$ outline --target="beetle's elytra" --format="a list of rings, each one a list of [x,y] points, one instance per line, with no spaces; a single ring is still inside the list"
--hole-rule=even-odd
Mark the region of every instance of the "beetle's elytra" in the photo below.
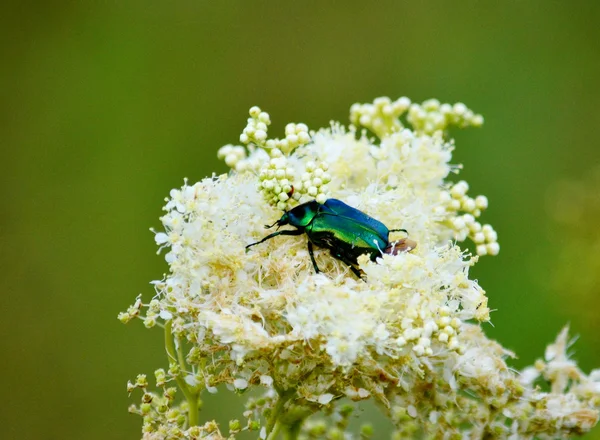
[[[306,234],[308,238],[308,251],[316,273],[320,272],[315,260],[313,249],[313,245],[329,249],[333,257],[347,264],[360,279],[361,273],[357,266],[357,260],[360,255],[368,254],[373,262],[382,253],[395,255],[400,252],[408,252],[416,247],[416,242],[407,238],[389,243],[389,233],[395,231],[408,232],[403,229],[389,229],[379,221],[337,199],[327,199],[324,204],[320,204],[314,200],[300,205],[284,213],[280,219],[272,225],[266,225],[265,228],[278,227],[289,225],[294,226],[296,230],[284,230],[275,232],[254,243],[247,245],[246,249],[280,235],[299,235]]]

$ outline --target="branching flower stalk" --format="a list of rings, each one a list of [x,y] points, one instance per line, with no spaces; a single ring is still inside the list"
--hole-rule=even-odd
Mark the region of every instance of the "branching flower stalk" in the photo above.
[[[234,439],[248,430],[261,439],[324,439],[381,438],[383,434],[367,423],[355,434],[348,429],[354,402],[370,400],[379,406],[394,427],[392,438],[496,438],[519,439],[568,437],[589,431],[597,423],[600,400],[600,369],[585,375],[567,355],[569,341],[566,328],[546,351],[544,358],[519,373],[506,364],[513,354],[485,336],[480,326],[491,318],[485,291],[469,275],[469,269],[483,256],[499,253],[498,237],[493,227],[478,220],[489,203],[484,195],[471,196],[466,181],[450,182],[447,178],[461,168],[450,163],[455,143],[447,137],[449,127],[481,126],[483,119],[462,104],[443,104],[433,99],[417,105],[408,99],[377,98],[373,103],[352,105],[348,128],[333,122],[329,128],[311,132],[304,123],[287,124],[284,139],[269,137],[270,115],[253,106],[239,145],[224,145],[218,153],[232,171],[172,190],[164,208],[163,229],[154,235],[171,269],[164,279],[153,282],[157,294],[146,304],[140,298],[118,317],[123,323],[140,317],[146,327],[164,326],[168,368],[155,370],[155,392],[144,374],[128,385],[128,392],[142,391],[141,402],[129,410],[143,417],[142,439]],[[266,236],[263,225],[272,224],[291,208],[314,199],[320,203],[336,198],[396,229],[406,229],[418,247],[401,252],[383,253],[373,262],[367,254],[358,258],[359,277],[327,249],[315,248],[315,258],[322,273],[315,273],[307,248],[307,236],[280,236],[246,250],[246,246]],[[200,395],[230,390],[241,395],[251,390],[243,416],[222,427],[212,420],[202,422]],[[403,238],[402,232],[392,232],[391,243]]]
[[[172,320],[165,321],[165,346],[170,365],[174,366],[171,368],[177,368],[181,371],[186,371],[186,365],[181,348],[181,343],[179,339],[174,339],[172,332]],[[191,387],[182,379],[181,375],[175,375],[175,381],[185,397],[188,407],[188,422],[190,426],[196,426],[198,423],[199,397],[199,393]]]

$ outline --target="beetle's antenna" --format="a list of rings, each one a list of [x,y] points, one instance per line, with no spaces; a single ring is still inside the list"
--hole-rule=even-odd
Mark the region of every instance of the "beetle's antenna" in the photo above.
[[[277,221],[271,225],[265,225],[263,226],[267,229],[269,229],[277,225],[278,225],[279,221],[279,220]]]
[[[408,236],[409,234],[407,230],[405,229],[390,229],[389,232],[403,232]]]

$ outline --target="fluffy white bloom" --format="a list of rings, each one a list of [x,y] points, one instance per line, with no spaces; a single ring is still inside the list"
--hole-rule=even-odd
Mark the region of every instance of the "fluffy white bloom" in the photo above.
[[[523,422],[523,415],[534,414],[551,426],[554,434],[588,430],[598,418],[592,399],[599,399],[598,380],[588,380],[566,356],[566,333],[546,352],[546,365],[518,376],[504,362],[512,354],[484,336],[477,323],[490,320],[486,292],[468,274],[478,259],[458,244],[470,237],[478,254],[498,254],[497,233],[476,220],[489,203],[485,196],[469,197],[467,182],[449,183],[445,178],[459,168],[450,164],[454,144],[443,136],[448,125],[480,125],[480,118],[461,104],[451,106],[431,101],[419,106],[403,100],[378,99],[373,105],[352,106],[353,128],[332,124],[331,128],[309,133],[305,124],[288,124],[284,141],[268,139],[269,115],[254,107],[241,139],[247,147],[224,146],[218,153],[233,170],[227,175],[215,176],[171,191],[162,220],[165,229],[154,236],[171,269],[164,280],[154,282],[157,293],[144,322],[151,327],[160,317],[178,341],[184,338],[193,349],[179,355],[181,364],[171,372],[174,378],[182,367],[194,371],[192,387],[204,386],[212,393],[220,383],[239,391],[261,384],[298,406],[318,409],[344,396],[354,400],[373,398],[388,410],[401,435],[407,434],[415,423],[428,432],[465,432],[474,437],[521,435],[525,438],[538,433],[533,421]],[[316,263],[322,272],[316,274],[307,249],[307,235],[279,236],[246,250],[267,234],[263,226],[275,223],[285,210],[313,197],[320,203],[334,197],[386,224],[391,229],[406,229],[417,245],[393,254],[381,252],[374,262],[367,255],[359,256],[354,272],[326,249],[315,248]],[[554,385],[550,395],[536,390],[533,383],[541,374]],[[139,313],[140,303],[120,316],[125,321]],[[379,136],[378,140],[356,132],[360,124]],[[397,119],[408,110],[413,129]],[[390,243],[406,237],[402,232],[391,232]],[[260,435],[268,435],[273,425]]]

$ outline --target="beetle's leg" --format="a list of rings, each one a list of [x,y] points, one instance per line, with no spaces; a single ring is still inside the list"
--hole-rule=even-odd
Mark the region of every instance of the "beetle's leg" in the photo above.
[[[404,232],[407,236],[409,235],[407,230],[405,229],[390,229],[389,232]]]
[[[299,229],[297,230],[285,230],[276,232],[269,235],[264,238],[258,242],[252,243],[246,246],[246,250],[247,250],[251,247],[262,243],[265,241],[280,235],[291,235],[289,236],[301,235],[305,232],[304,231]]]
[[[308,241],[308,251],[314,268],[316,273],[320,273],[320,271],[317,265],[314,255],[313,249],[313,245],[311,241]]]
[[[349,266],[352,271],[356,276],[356,277],[365,281],[365,279],[363,279],[362,272],[357,268],[351,265],[349,265]]]
[[[338,252],[332,249],[331,253],[334,258],[338,259],[347,265],[356,276],[360,279],[362,279],[362,275],[361,271],[357,268],[355,267],[354,262],[349,259],[345,256]]]

